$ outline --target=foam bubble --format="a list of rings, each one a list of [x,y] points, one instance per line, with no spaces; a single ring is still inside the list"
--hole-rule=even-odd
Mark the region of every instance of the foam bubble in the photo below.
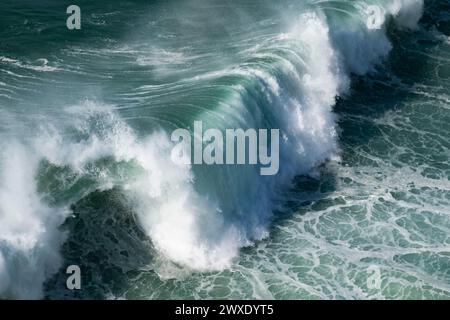
[[[0,231],[1,277],[6,279],[0,291],[0,297],[6,294],[13,298],[37,298],[41,296],[43,283],[48,275],[55,273],[58,269],[61,263],[58,252],[59,247],[63,240],[64,236],[57,228],[64,221],[65,209],[52,208],[43,203],[37,193],[35,179],[37,160],[26,147],[17,142],[12,142],[3,149],[5,156],[1,163],[0,184]]]

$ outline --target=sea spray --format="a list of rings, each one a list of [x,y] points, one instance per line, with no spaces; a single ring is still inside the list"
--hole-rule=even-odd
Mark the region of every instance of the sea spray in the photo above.
[[[48,276],[56,272],[61,265],[61,258],[59,254],[59,249],[65,238],[64,234],[58,229],[69,212],[63,208],[52,208],[42,201],[36,190],[35,176],[37,165],[37,157],[30,154],[30,150],[18,142],[12,142],[3,149],[6,155],[0,163],[0,290],[1,296],[5,298],[36,298],[42,295],[42,285]]]

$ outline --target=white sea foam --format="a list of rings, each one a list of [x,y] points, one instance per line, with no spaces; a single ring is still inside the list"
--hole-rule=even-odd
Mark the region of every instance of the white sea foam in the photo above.
[[[35,63],[25,63],[18,60],[2,56],[0,56],[0,62],[8,63],[20,68],[44,72],[52,72],[57,71],[60,69],[59,68],[51,66],[48,65],[48,60],[44,58],[38,59],[37,59]]]
[[[0,274],[0,296],[10,298],[36,298],[42,295],[42,285],[48,276],[57,271],[60,266],[61,260],[59,254],[59,248],[64,239],[64,235],[58,230],[58,226],[63,222],[67,211],[60,208],[51,208],[42,201],[37,193],[35,179],[37,159],[26,147],[18,143],[11,143],[2,149],[4,153],[3,159],[0,163]]]

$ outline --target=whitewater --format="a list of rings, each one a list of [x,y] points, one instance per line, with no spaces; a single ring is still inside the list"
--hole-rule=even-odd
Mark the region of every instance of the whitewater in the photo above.
[[[365,287],[364,267],[385,265],[381,260],[406,261],[404,269],[397,266],[385,271],[403,287],[414,277],[424,285],[400,296],[450,296],[450,284],[447,271],[449,246],[449,213],[448,146],[445,125],[433,136],[441,158],[428,161],[441,164],[421,175],[416,169],[428,163],[419,161],[402,166],[364,150],[358,154],[366,163],[344,165],[348,154],[364,148],[342,140],[342,132],[360,130],[361,137],[377,130],[359,124],[373,111],[365,113],[364,92],[379,92],[377,86],[407,86],[387,69],[393,51],[406,39],[426,30],[419,23],[427,5],[421,0],[248,2],[244,4],[200,0],[179,4],[156,2],[129,7],[125,5],[79,3],[87,22],[78,35],[58,27],[59,6],[44,2],[33,9],[45,14],[46,22],[25,12],[26,17],[16,16],[14,4],[0,4],[4,23],[26,20],[19,29],[5,28],[0,34],[0,298],[90,297],[99,298],[225,298],[306,298],[397,297],[399,288],[373,292]],[[171,131],[180,128],[191,129],[198,119],[207,128],[280,129],[280,169],[276,176],[260,176],[260,168],[253,166],[214,166],[177,164],[171,161]],[[398,202],[402,210],[425,211],[421,218],[440,240],[421,237],[419,221],[390,217],[396,206],[377,214],[377,208]],[[74,263],[88,274],[86,293],[69,293],[64,288],[65,268]],[[380,7],[382,15],[378,28],[368,28],[368,5]],[[414,261],[414,255],[424,253],[443,265],[436,270],[421,269],[416,266],[435,262]],[[407,130],[394,115],[375,117],[377,121]],[[327,186],[330,172],[345,182],[342,188]],[[417,197],[402,189],[411,181],[402,182],[403,177],[413,177]],[[436,94],[411,81],[416,95]],[[445,47],[445,34],[433,29],[434,40]],[[397,186],[385,194],[378,181],[391,179],[386,185]],[[423,204],[418,193],[433,193],[431,203]],[[393,142],[407,158],[409,145]],[[351,215],[335,213],[348,205]],[[441,108],[448,108],[448,102],[440,93]],[[352,115],[345,107],[353,104],[358,113]],[[291,291],[278,287],[285,281]],[[438,64],[449,62],[448,53]],[[397,274],[409,271],[409,279]],[[394,231],[381,232],[392,224]],[[320,255],[325,251],[340,256]],[[356,193],[367,189],[368,196]],[[372,242],[364,240],[365,231]]]

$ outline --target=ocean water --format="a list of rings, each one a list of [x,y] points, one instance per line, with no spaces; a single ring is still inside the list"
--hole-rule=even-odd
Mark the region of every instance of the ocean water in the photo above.
[[[82,15],[82,30],[66,29],[68,1],[3,1],[0,5],[0,298],[102,299],[450,299],[450,0],[335,0],[226,1],[212,0],[172,1],[78,1]],[[277,128],[281,131],[280,170],[276,176],[260,176],[257,166],[180,166],[170,162],[170,133],[177,128],[192,128],[195,120],[210,128]],[[82,273],[82,290],[66,289],[67,266],[79,265]],[[378,28],[368,28],[368,5],[382,9]]]

